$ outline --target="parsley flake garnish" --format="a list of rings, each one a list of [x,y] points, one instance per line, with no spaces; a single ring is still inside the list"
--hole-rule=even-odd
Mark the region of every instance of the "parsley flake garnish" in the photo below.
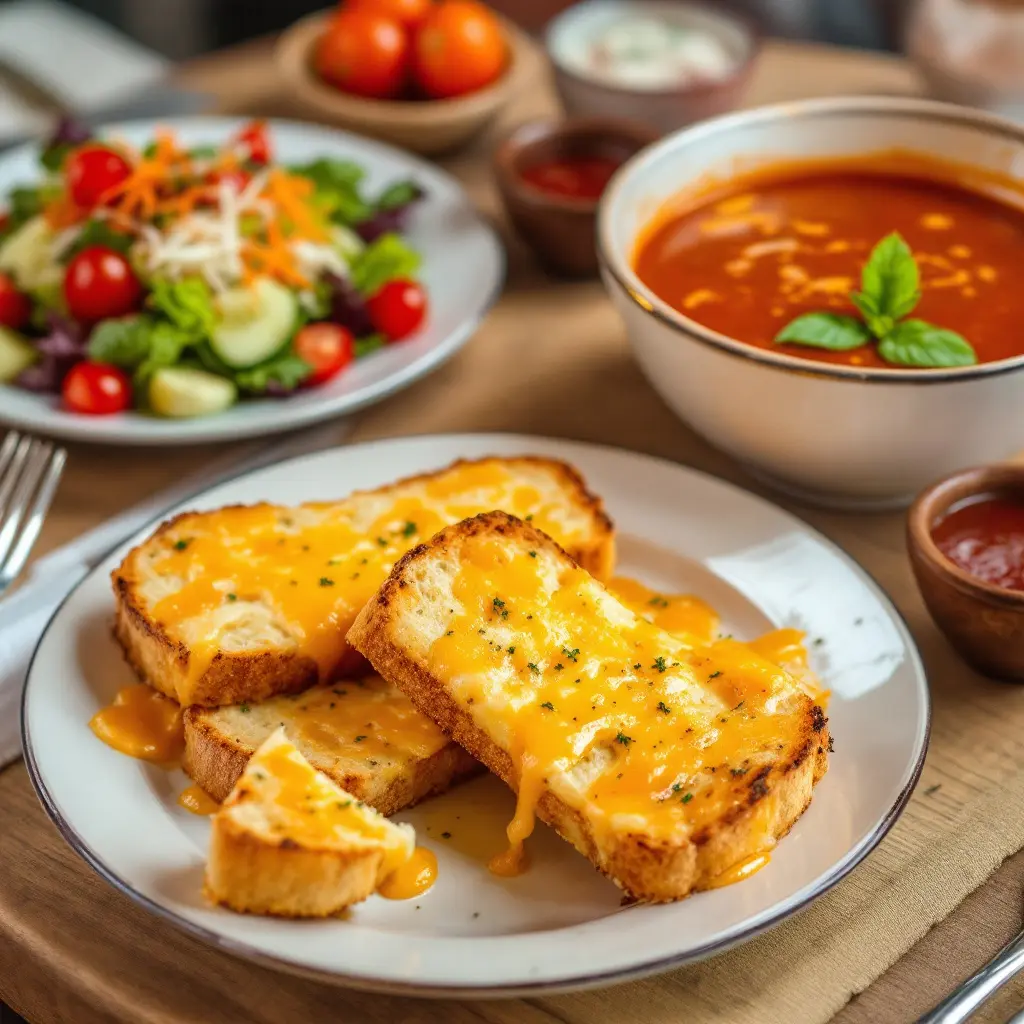
[[[663,713],[667,714],[671,713],[671,708],[662,701],[657,704],[657,709]]]
[[[667,668],[665,657],[659,656],[655,660],[652,666],[655,669],[660,673],[664,673]]]
[[[441,838],[446,839],[450,839],[452,834],[449,831],[445,831],[440,834]]]
[[[534,662],[528,663],[528,667],[532,672],[536,673],[540,673],[540,669]]]
[[[617,742],[627,747],[633,742],[633,738],[629,736],[624,734],[620,730],[617,734],[615,738]]]
[[[528,522],[532,521],[534,517],[533,514],[529,514],[525,517],[525,521]]]
[[[382,547],[387,547],[389,542],[386,538],[379,536],[376,540],[377,544]]]
[[[507,647],[507,651],[510,655],[514,655],[516,649],[515,645],[511,645]]]
[[[498,597],[494,597],[492,601],[493,609],[500,614],[503,619],[507,619],[509,615],[509,611],[505,606],[505,601]]]
[[[556,710],[553,703],[549,701],[547,701],[540,704],[540,707],[552,711]]]
[[[408,538],[413,536],[417,531],[417,524],[412,521],[407,521],[404,526],[402,532],[403,537]]]
[[[685,804],[689,802],[693,799],[693,794],[688,792],[681,799],[681,803]]]
[[[554,667],[555,671],[560,671],[564,669],[564,665],[561,663],[557,663]]]
[[[669,603],[667,599],[660,595],[655,595],[647,603],[655,607],[663,608],[668,607]]]
[[[529,557],[533,558],[537,558],[537,552],[534,550],[530,550],[529,553]]]
[[[233,602],[237,600],[237,595],[233,593],[227,594],[227,599],[229,602]]]
[[[577,662],[580,652],[579,648],[569,649],[563,646],[562,649],[562,653],[573,662]]]
[[[712,680],[722,675],[722,671],[718,670],[709,675],[708,680]]]
[[[333,586],[335,581],[327,577],[320,577],[319,582],[319,586],[324,587]]]
[[[681,791],[682,787],[681,783],[676,782],[671,786],[672,792],[677,792]]]
[[[243,713],[250,713],[250,706],[246,703],[240,704],[240,711]]]
[[[189,545],[191,541],[188,539],[180,539],[175,542],[173,546],[176,551],[182,551],[186,549]]]
[[[361,742],[368,737],[364,734],[358,735],[354,738],[354,742]]]

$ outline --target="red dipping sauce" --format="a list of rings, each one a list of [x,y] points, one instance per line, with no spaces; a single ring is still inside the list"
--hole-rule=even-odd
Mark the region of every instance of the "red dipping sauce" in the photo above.
[[[533,188],[556,197],[586,200],[598,200],[621,162],[606,157],[574,156],[566,158],[541,162],[525,168],[520,174],[521,179]]]
[[[1009,590],[1024,591],[1024,499],[991,495],[980,497],[954,507],[933,527],[932,536],[940,551],[960,568],[983,582]]]

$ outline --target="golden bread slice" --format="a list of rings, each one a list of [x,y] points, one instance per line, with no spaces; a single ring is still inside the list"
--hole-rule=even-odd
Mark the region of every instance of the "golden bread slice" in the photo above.
[[[115,635],[141,679],[183,705],[217,706],[259,700],[366,670],[361,658],[353,659],[343,637],[361,607],[373,595],[401,554],[444,526],[474,514],[500,508],[535,520],[599,577],[609,574],[614,557],[613,530],[599,499],[589,493],[579,475],[568,464],[544,458],[523,457],[459,462],[446,469],[401,481],[375,491],[357,492],[343,501],[289,507],[266,504],[179,515],[130,552],[112,576],[116,604]]]
[[[448,528],[401,559],[376,597],[361,611],[348,637],[382,675],[402,688],[417,707],[519,793],[516,816],[509,827],[510,853],[492,869],[514,872],[522,841],[532,830],[535,811],[632,897],[667,902],[740,876],[763,857],[806,808],[814,785],[827,769],[828,731],[824,714],[791,675],[746,645],[729,639],[698,645],[647,622],[622,603],[540,531],[508,515],[491,512]]]
[[[289,917],[327,917],[370,896],[384,880],[412,857],[415,837],[411,826],[392,823],[313,768],[280,728],[270,735],[251,759],[234,790],[213,817],[211,844],[205,879],[205,893],[210,900],[240,912]]]
[[[257,704],[243,704],[211,709],[193,706],[184,712],[185,739],[184,770],[204,790],[218,801],[225,800],[258,747],[276,730],[283,727],[302,755],[343,789],[387,817],[431,794],[443,792],[456,782],[481,770],[481,766],[459,745],[445,736],[433,721],[420,714],[402,692],[376,675],[361,680],[346,680],[316,687],[299,694],[278,696]]]

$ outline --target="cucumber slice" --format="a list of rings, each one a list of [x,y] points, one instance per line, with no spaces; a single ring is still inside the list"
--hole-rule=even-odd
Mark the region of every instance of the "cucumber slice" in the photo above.
[[[26,339],[14,331],[0,326],[0,381],[5,383],[13,380],[24,370],[36,362],[38,356],[35,350]]]
[[[41,215],[27,221],[10,236],[0,247],[0,269],[10,274],[21,289],[28,292],[62,283],[64,273],[63,268],[53,257],[53,245],[55,234]]]
[[[237,390],[233,382],[228,379],[198,369],[183,367],[167,367],[156,371],[150,381],[148,395],[151,408],[159,415],[176,418],[187,418],[211,415],[224,411],[234,403],[237,397]]]
[[[342,225],[334,225],[331,230],[330,235],[333,246],[347,264],[351,264],[354,259],[359,256],[366,246],[360,237],[352,230]]]
[[[264,361],[285,345],[294,330],[298,314],[298,299],[291,290],[269,278],[260,278],[251,287],[232,289],[220,295],[215,302],[220,321],[213,330],[210,341],[215,354],[227,365],[239,369],[253,366]]]

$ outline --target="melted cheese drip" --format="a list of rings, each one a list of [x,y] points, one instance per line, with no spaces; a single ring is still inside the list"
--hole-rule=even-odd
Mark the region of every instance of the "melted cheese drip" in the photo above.
[[[717,636],[720,622],[717,612],[708,604],[696,596],[684,594],[670,595],[660,593],[633,579],[625,577],[614,577],[607,586],[623,603],[641,617],[667,631],[690,637],[696,642],[709,643]]]
[[[344,634],[359,610],[377,590],[400,556],[447,525],[478,513],[501,509],[532,522],[571,549],[573,537],[559,492],[544,495],[501,461],[486,460],[457,466],[431,479],[396,488],[394,497],[382,501],[379,515],[357,521],[354,516],[365,513],[366,501],[291,509],[275,506],[231,507],[203,516],[200,531],[190,532],[188,521],[166,533],[148,568],[168,582],[152,610],[154,618],[190,643],[189,682],[200,679],[232,630],[238,631],[257,609],[271,608],[279,642],[293,636],[303,652],[317,662],[321,681],[332,674],[345,654]]]
[[[402,900],[418,897],[430,889],[436,881],[438,868],[437,859],[432,851],[423,847],[416,847],[410,859],[387,877],[378,888],[378,893],[387,899]]]
[[[453,680],[458,694],[474,715],[493,716],[491,724],[511,756],[518,775],[517,811],[508,828],[510,851],[496,858],[491,867],[504,875],[521,869],[523,842],[533,830],[536,802],[546,785],[571,806],[585,802],[594,810],[594,828],[635,827],[657,837],[690,834],[730,810],[748,805],[760,763],[770,763],[778,752],[786,700],[801,691],[789,674],[752,647],[729,639],[708,643],[668,632],[632,613],[581,569],[570,570],[556,581],[538,558],[514,558],[502,544],[484,536],[463,544],[461,569],[453,584],[453,598],[458,607],[446,633],[434,640],[427,659],[437,675]]]
[[[294,706],[289,711],[289,730],[297,738],[329,750],[339,759],[371,760],[375,758],[406,760],[427,758],[445,746],[448,740],[437,725],[415,709],[408,697],[379,677],[356,681],[345,680],[327,687],[318,687],[290,698]]]
[[[95,735],[112,748],[126,755],[169,766],[177,763],[184,750],[184,735],[181,709],[177,704],[146,685],[140,684],[120,689],[112,703],[95,714],[89,724]]]
[[[178,805],[198,816],[207,816],[216,812],[221,805],[211,797],[198,785],[192,784],[185,789],[179,796],[177,800]]]
[[[767,865],[770,861],[771,851],[764,851],[746,858],[713,879],[707,887],[712,889],[724,887],[747,879]]]

